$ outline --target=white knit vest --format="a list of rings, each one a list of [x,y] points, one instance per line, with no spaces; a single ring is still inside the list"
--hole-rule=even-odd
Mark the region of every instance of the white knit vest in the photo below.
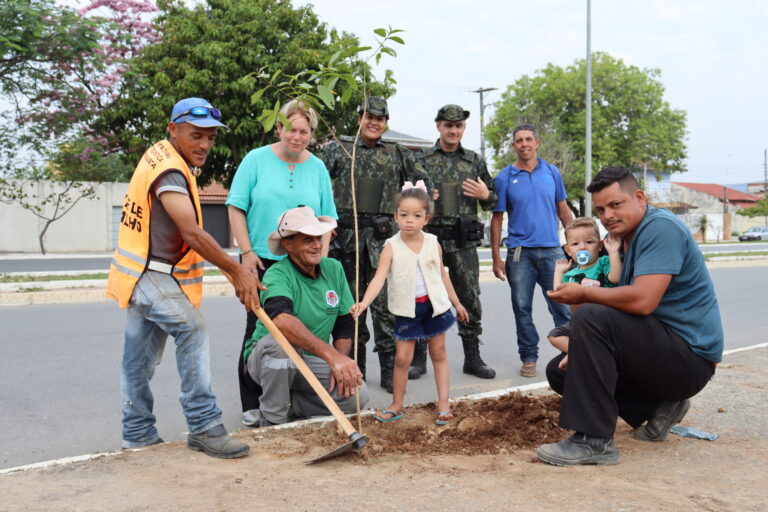
[[[438,316],[450,308],[450,302],[447,291],[442,280],[441,270],[441,261],[437,237],[428,233],[423,233],[424,239],[420,253],[416,254],[402,241],[399,232],[385,242],[392,248],[393,257],[387,279],[388,289],[388,307],[391,313],[398,316],[411,318],[415,318],[415,285],[416,265],[419,264],[425,281],[428,293],[434,312],[433,316]]]

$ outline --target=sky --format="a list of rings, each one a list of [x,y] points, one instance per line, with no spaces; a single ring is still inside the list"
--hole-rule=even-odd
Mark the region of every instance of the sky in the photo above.
[[[732,0],[728,2],[708,0],[591,0],[591,51],[604,51],[642,69],[657,68],[666,91],[664,97],[672,107],[688,113],[688,172],[672,176],[674,181],[731,184],[764,181],[764,151],[768,146],[768,0]],[[480,151],[479,95],[471,91],[495,86],[499,90],[486,93],[486,104],[499,100],[501,92],[523,75],[532,75],[550,63],[565,67],[586,56],[587,0],[421,0],[377,2],[365,0],[294,0],[294,5],[312,4],[319,17],[333,27],[357,34],[363,43],[372,43],[374,28],[390,26],[404,30],[405,46],[396,45],[397,58],[384,58],[376,71],[380,77],[386,67],[394,71],[398,93],[389,100],[390,128],[422,138],[437,139],[434,118],[439,107],[448,103],[458,103],[471,112],[463,143],[467,148]],[[486,124],[493,115],[493,106],[486,109]]]

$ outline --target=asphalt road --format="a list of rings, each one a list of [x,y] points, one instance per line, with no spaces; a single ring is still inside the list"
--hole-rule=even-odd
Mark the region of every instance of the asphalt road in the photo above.
[[[7,255],[0,255],[0,273],[47,272],[78,272],[87,271],[104,272],[108,271],[111,258],[111,254],[95,255],[26,255],[11,254]],[[741,243],[734,243],[710,244],[700,246],[703,253],[719,253],[753,251],[768,251],[768,243],[763,242]],[[481,260],[491,260],[491,252],[489,248],[479,248],[478,253]],[[236,251],[230,254],[236,255]]]
[[[125,314],[112,303],[0,307],[0,439],[0,469],[61,457],[120,449],[120,418],[119,372]],[[556,354],[543,337],[552,325],[541,295],[535,297],[534,319],[541,335],[540,379],[520,378],[514,331],[514,323],[507,284],[499,282],[482,284],[485,326],[483,356],[497,371],[497,378],[489,381],[465,375],[461,371],[463,360],[460,340],[455,329],[449,331],[448,346],[451,369],[451,395],[458,396],[543,380],[543,363]],[[713,269],[712,273],[718,294],[726,335],[726,348],[735,348],[768,341],[768,317],[765,313],[765,289],[768,284],[768,266]],[[244,326],[244,314],[234,297],[205,298],[202,308],[211,333],[213,386],[228,430],[241,428],[235,365]],[[160,435],[167,441],[185,439],[185,423],[178,402],[179,383],[170,340],[164,358],[153,380],[156,413]],[[436,400],[436,393],[431,366],[428,375],[409,383],[407,398],[408,403]],[[389,405],[389,395],[378,386],[378,366],[375,354],[369,353],[369,380],[372,397],[369,408]]]

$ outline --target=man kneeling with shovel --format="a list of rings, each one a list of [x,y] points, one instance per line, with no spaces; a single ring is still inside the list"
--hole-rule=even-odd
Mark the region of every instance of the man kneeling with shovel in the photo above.
[[[267,288],[261,297],[264,310],[287,340],[295,347],[309,367],[344,413],[355,413],[355,388],[359,385],[360,407],[368,402],[368,391],[358,367],[350,357],[354,330],[354,321],[348,311],[354,303],[341,265],[337,260],[321,257],[322,236],[336,227],[336,221],[329,217],[316,217],[312,208],[301,206],[285,211],[278,220],[278,229],[269,235],[269,250],[274,254],[288,256],[269,268],[262,281]],[[261,426],[280,424],[297,419],[330,414],[322,401],[262,322],[258,321],[254,334],[246,344],[244,355],[249,374],[264,389],[261,398]]]

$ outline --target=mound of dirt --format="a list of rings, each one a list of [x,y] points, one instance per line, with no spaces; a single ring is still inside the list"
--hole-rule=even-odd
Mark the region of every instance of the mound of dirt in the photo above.
[[[543,443],[559,441],[565,437],[566,431],[557,426],[558,414],[561,398],[556,395],[527,395],[517,392],[499,398],[460,402],[452,404],[454,419],[444,426],[436,426],[437,411],[434,404],[406,407],[404,418],[384,424],[368,416],[362,418],[362,432],[369,437],[368,447],[361,452],[354,452],[344,457],[363,460],[397,454],[426,455],[479,455],[506,454],[513,450],[531,448]],[[265,455],[277,458],[301,455],[310,451],[322,453],[318,446],[327,452],[344,443],[344,436],[337,433],[335,421],[327,424],[306,426],[300,429],[261,431],[257,430],[252,433],[251,446]],[[359,420],[355,417],[351,422],[357,427]]]

